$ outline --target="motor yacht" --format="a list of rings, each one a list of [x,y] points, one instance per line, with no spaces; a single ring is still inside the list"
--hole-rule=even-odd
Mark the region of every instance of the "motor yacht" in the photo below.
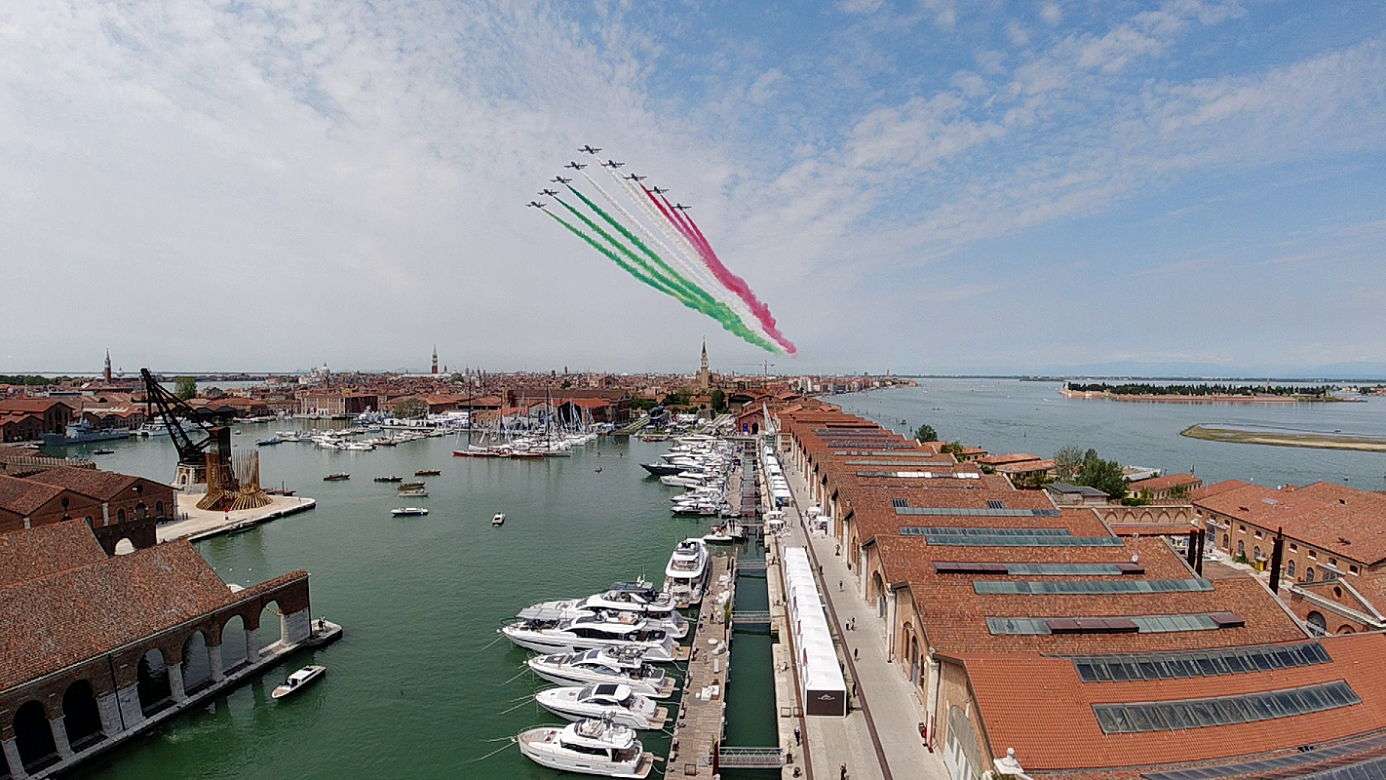
[[[695,605],[701,602],[710,569],[707,549],[705,543],[699,538],[688,538],[678,544],[666,568],[666,580],[663,588],[681,604]]]
[[[653,700],[633,692],[627,684],[599,683],[582,686],[555,688],[539,692],[534,698],[540,705],[560,716],[572,721],[589,718],[606,719],[613,723],[639,730],[661,729],[668,718],[668,710],[657,706]]]
[[[600,612],[631,613],[643,616],[655,626],[664,630],[677,639],[682,639],[688,632],[688,622],[678,610],[676,601],[668,594],[654,589],[648,582],[616,582],[608,590],[580,599],[541,602],[518,612],[517,617],[523,620],[562,620]]]
[[[414,507],[403,507],[391,510],[391,514],[395,516],[420,516],[429,514],[428,508]]]
[[[542,653],[551,653],[610,646],[643,648],[646,652],[645,659],[655,662],[669,662],[675,659],[676,645],[669,632],[638,616],[627,613],[599,612],[561,620],[520,620],[498,629],[515,645]]]
[[[563,771],[617,778],[646,778],[653,767],[653,754],[644,751],[632,728],[600,720],[585,720],[562,727],[537,727],[520,733],[517,740],[522,755],[543,766]]]
[[[655,699],[668,698],[673,692],[676,683],[665,671],[645,661],[644,651],[638,648],[604,647],[585,651],[534,656],[527,660],[528,667],[540,678],[562,685],[585,685],[591,683],[618,683],[626,685],[635,693]]]

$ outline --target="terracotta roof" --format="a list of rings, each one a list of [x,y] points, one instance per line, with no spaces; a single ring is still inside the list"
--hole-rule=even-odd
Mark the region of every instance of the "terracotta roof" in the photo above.
[[[993,751],[1004,755],[1005,748],[1015,748],[1017,760],[1029,771],[1096,768],[1146,767],[1195,761],[1230,760],[1275,749],[1320,743],[1379,730],[1386,721],[1386,677],[1377,672],[1379,658],[1386,653],[1386,638],[1378,633],[1325,638],[1322,642],[1333,659],[1333,663],[1258,673],[1174,680],[1098,683],[1082,683],[1069,660],[1031,656],[970,655],[963,658]],[[1363,703],[1316,713],[1232,725],[1122,734],[1103,734],[1092,709],[1093,704],[1166,701],[1276,690],[1346,680]]]
[[[64,493],[63,488],[27,479],[22,479],[10,476],[0,475],[0,510],[6,510],[22,516],[27,516]]]
[[[1026,453],[1012,453],[1008,454],[989,455],[978,458],[976,462],[987,465],[995,466],[1030,461],[1039,461],[1039,457]]]
[[[1196,500],[1217,495],[1221,493],[1245,487],[1249,484],[1240,480],[1233,479],[1204,486],[1193,491],[1190,495],[1191,500]]]
[[[1148,490],[1152,492],[1166,490],[1185,485],[1202,485],[1202,480],[1194,476],[1186,474],[1175,474],[1131,482],[1129,486],[1132,493],[1136,493],[1142,490]]]
[[[1147,536],[1170,535],[1187,536],[1194,527],[1186,523],[1159,524],[1155,523],[1112,523],[1110,527],[1113,534],[1120,536]]]
[[[1009,474],[1028,473],[1038,471],[1046,471],[1054,469],[1056,465],[1054,459],[1038,459],[1002,464],[995,466],[997,472]]]
[[[14,399],[0,400],[0,411],[27,413],[43,413],[55,405],[63,405],[75,411],[75,406],[72,402],[60,399],[48,398],[20,398]]]
[[[5,588],[20,582],[46,576],[58,572],[103,561],[107,556],[83,521],[73,520],[0,534],[0,588]]]
[[[58,467],[38,472],[28,477],[29,480],[67,489],[103,501],[110,501],[139,482],[142,478],[112,472],[66,467]]]
[[[1194,504],[1200,508],[1272,531],[1282,527],[1286,536],[1354,560],[1371,565],[1386,559],[1386,523],[1381,522],[1386,513],[1386,496],[1323,483],[1294,490],[1274,490],[1263,486],[1249,485],[1195,500]]]

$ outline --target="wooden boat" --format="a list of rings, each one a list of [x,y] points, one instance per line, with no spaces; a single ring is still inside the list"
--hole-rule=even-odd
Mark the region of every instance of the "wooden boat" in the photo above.
[[[284,683],[276,687],[271,694],[272,698],[277,700],[297,692],[322,675],[327,671],[325,666],[309,665],[291,674]]]
[[[350,473],[334,473],[323,477],[324,481],[341,481],[350,479]]]
[[[415,476],[435,476],[440,475],[441,471],[437,469],[423,469],[415,471]]]

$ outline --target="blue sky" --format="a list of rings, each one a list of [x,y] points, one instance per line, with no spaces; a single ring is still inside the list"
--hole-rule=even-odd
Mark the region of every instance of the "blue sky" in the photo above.
[[[689,204],[717,251],[767,302],[801,353],[775,359],[777,372],[892,370],[899,372],[1042,371],[1111,363],[1216,365],[1253,374],[1386,357],[1386,4],[1367,2],[1057,0],[1053,2],[577,3],[157,2],[87,3],[20,0],[0,7],[0,249],[7,285],[0,371],[96,369],[106,347],[124,368],[285,370],[325,362],[339,368],[423,367],[434,342],[449,367],[692,370],[704,335],[716,368],[750,371],[763,354],[632,279],[522,204],[585,143],[598,144]]]

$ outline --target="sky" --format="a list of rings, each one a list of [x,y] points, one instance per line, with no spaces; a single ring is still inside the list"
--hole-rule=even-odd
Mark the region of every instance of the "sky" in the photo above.
[[[704,337],[715,371],[784,373],[890,371],[901,373],[1029,372],[1098,365],[1214,366],[1253,372],[1386,360],[1386,3],[1276,0],[975,0],[843,0],[833,3],[274,0],[10,0],[0,5],[0,371],[97,371],[107,348],[118,368],[168,371],[425,368],[434,345],[450,370],[694,371]],[[633,278],[526,203],[589,143],[686,203],[719,256],[770,308],[798,354],[769,355]]]

